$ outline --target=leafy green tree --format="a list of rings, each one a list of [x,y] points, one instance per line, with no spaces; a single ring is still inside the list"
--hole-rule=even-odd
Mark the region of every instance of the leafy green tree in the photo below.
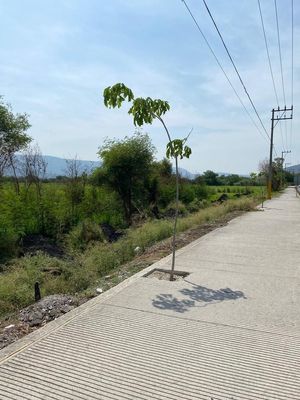
[[[166,158],[163,159],[163,160],[156,162],[153,163],[153,166],[158,175],[161,179],[165,179],[168,180],[172,177],[172,163]]]
[[[284,181],[283,160],[283,159],[279,157],[274,159],[272,163],[272,190],[277,191],[281,189],[283,185]],[[267,182],[269,171],[269,162],[266,158],[266,160],[261,161],[259,165],[260,174],[265,177],[265,178]]]
[[[208,185],[215,186],[219,184],[218,178],[218,174],[210,170],[208,170],[204,172],[203,175],[205,182]]]
[[[166,133],[168,140],[166,148],[166,157],[175,159],[176,179],[176,210],[174,219],[174,223],[172,247],[172,264],[170,276],[170,280],[174,279],[175,260],[176,236],[179,202],[179,180],[178,159],[189,158],[191,152],[191,148],[185,144],[189,135],[183,139],[172,139],[169,131],[162,117],[166,112],[170,110],[170,106],[168,102],[160,99],[153,99],[149,97],[145,98],[140,97],[136,99],[131,89],[127,87],[122,83],[118,83],[104,89],[104,94],[103,92],[105,106],[109,108],[120,108],[124,101],[130,102],[131,106],[128,112],[133,118],[134,126],[141,126],[145,124],[152,124],[153,120],[158,120],[162,125]]]
[[[122,203],[125,217],[127,224],[130,225],[132,221],[133,208],[137,208],[137,204],[145,197],[146,188],[145,184],[150,176],[151,166],[153,160],[154,150],[148,135],[136,133],[133,137],[127,137],[123,140],[107,140],[98,153],[104,163],[96,173],[98,177],[98,181],[106,184],[118,194]]]
[[[24,149],[25,149],[32,139],[26,132],[30,126],[27,114],[14,114],[10,105],[4,103],[0,96],[0,177],[3,175],[5,168],[9,167],[12,169],[15,179],[17,193],[19,193],[19,185],[16,171],[16,167],[14,157],[15,153]]]

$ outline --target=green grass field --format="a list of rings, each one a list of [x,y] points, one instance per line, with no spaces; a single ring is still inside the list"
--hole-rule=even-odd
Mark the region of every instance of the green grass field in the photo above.
[[[0,315],[3,316],[12,313],[33,302],[33,287],[36,280],[40,283],[43,296],[58,293],[67,293],[71,294],[83,292],[98,285],[104,276],[135,257],[135,248],[140,247],[142,251],[157,242],[171,236],[173,225],[172,220],[155,220],[146,222],[140,227],[128,229],[125,235],[117,242],[112,244],[100,242],[94,242],[83,252],[78,251],[71,254],[66,254],[67,259],[59,259],[40,253],[34,256],[27,256],[12,260],[5,266],[5,270],[0,276]],[[249,211],[258,203],[257,198],[250,196],[239,199],[231,200],[217,206],[211,206],[179,219],[178,226],[178,233],[186,230],[217,219],[235,210]],[[55,276],[51,272],[56,271]]]

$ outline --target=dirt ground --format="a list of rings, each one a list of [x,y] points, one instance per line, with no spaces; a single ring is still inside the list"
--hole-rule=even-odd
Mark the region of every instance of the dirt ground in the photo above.
[[[92,288],[89,294],[84,295],[80,295],[78,299],[70,298],[65,295],[57,295],[49,296],[30,306],[25,309],[19,311],[19,313],[0,319],[0,349],[14,342],[29,333],[34,331],[52,320],[69,311],[78,305],[82,304],[91,298],[109,289],[135,273],[149,266],[170,254],[172,249],[171,245],[172,243],[171,238],[159,242],[145,250],[142,254],[138,255],[130,262],[121,266],[110,274],[102,278],[99,282],[98,288]],[[215,221],[200,225],[197,227],[178,234],[176,242],[176,248],[178,249],[186,245],[217,228],[224,226],[232,219],[244,213],[240,211],[234,211]],[[45,299],[48,307],[44,307]],[[24,315],[31,315],[26,319]]]

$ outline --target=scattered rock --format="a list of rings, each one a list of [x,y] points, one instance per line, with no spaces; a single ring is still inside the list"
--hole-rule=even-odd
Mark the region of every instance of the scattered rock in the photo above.
[[[12,330],[16,327],[14,326],[16,325],[13,324],[9,325],[5,327],[4,328],[4,332],[7,332]]]
[[[101,288],[97,288],[96,290],[97,294],[102,294],[103,293],[103,289]]]
[[[52,295],[44,298],[38,302],[20,311],[20,321],[32,327],[42,325],[47,322],[53,320],[66,313],[70,311],[78,305],[78,301],[71,296],[63,295]]]
[[[137,254],[139,254],[141,252],[141,248],[138,246],[134,249],[134,253]]]

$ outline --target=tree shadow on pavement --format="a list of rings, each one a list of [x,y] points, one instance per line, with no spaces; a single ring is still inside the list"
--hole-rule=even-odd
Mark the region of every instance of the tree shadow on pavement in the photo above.
[[[236,300],[241,298],[246,299],[246,297],[242,291],[235,291],[229,288],[220,289],[216,290],[201,286],[185,280],[185,282],[190,283],[192,287],[182,289],[177,291],[186,298],[179,299],[172,294],[163,294],[157,295],[155,299],[152,300],[152,305],[157,308],[163,310],[172,310],[179,313],[183,313],[189,311],[190,308],[197,307],[204,307],[210,304],[215,304],[223,301],[230,300]]]

